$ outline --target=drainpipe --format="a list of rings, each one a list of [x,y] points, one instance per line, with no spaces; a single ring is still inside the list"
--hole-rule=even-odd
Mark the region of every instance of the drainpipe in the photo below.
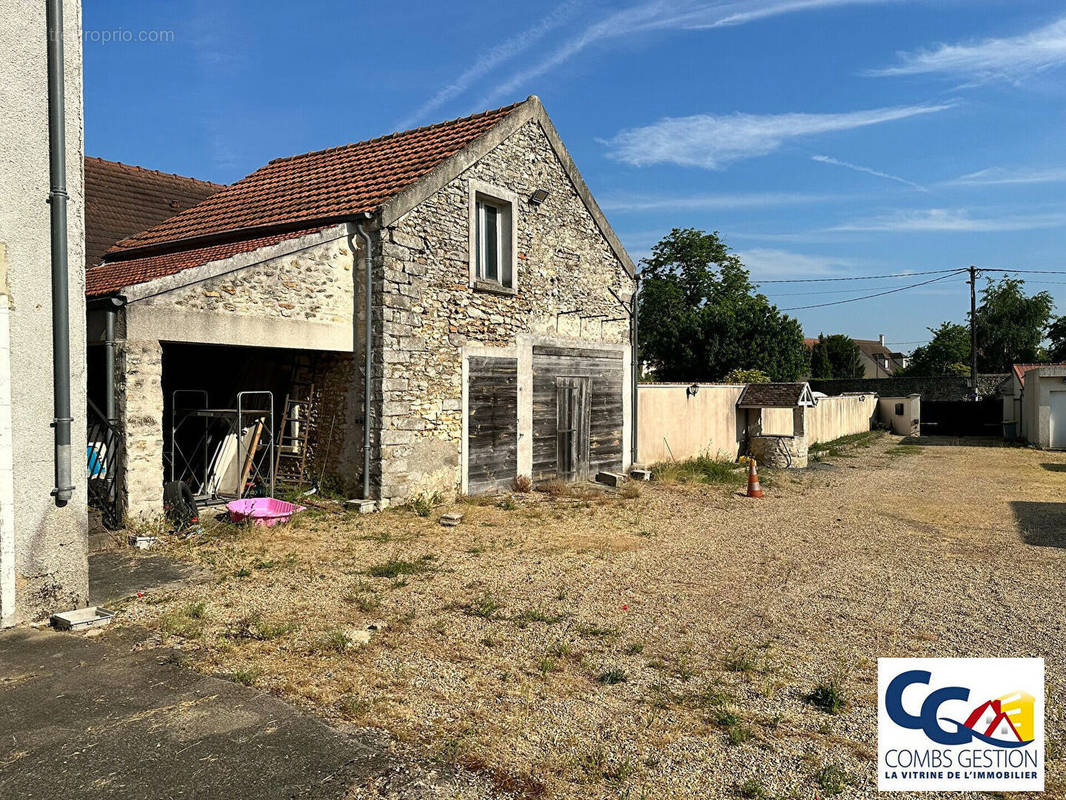
[[[371,407],[372,392],[371,387],[372,355],[372,299],[371,295],[372,277],[372,239],[364,230],[362,220],[356,224],[356,228],[364,243],[365,286],[364,329],[365,350],[364,355],[364,410],[363,421],[364,433],[363,456],[363,477],[362,500],[370,499]],[[365,213],[366,220],[371,217],[370,213]]]
[[[639,330],[638,319],[640,280],[639,273],[635,277],[636,284],[631,301],[631,312],[632,316],[631,325],[631,400],[632,410],[631,421],[632,453],[631,462],[636,464],[638,455],[638,437],[639,399],[638,394],[639,372]]]
[[[71,421],[68,267],[65,114],[63,13],[62,0],[48,0],[46,9],[47,31],[48,103],[50,189],[52,305],[55,479],[55,487],[52,491],[57,507],[66,506],[73,494],[71,463]]]
[[[106,309],[105,324],[105,415],[108,422],[113,424],[116,412],[114,371],[115,367],[115,315],[118,310],[112,305]]]

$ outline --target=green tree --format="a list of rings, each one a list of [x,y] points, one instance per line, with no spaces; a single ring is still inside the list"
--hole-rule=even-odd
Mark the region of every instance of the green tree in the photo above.
[[[1050,342],[1048,350],[1048,360],[1055,362],[1059,362],[1066,361],[1066,316],[1062,316],[1054,320],[1048,327],[1047,336]]]
[[[1024,281],[1005,277],[997,283],[990,279],[982,292],[982,301],[975,314],[978,349],[978,370],[984,373],[1009,372],[1015,362],[1035,362],[1041,354],[1040,345],[1051,318],[1054,302],[1049,292],[1043,291],[1030,296],[1024,293]]]
[[[820,379],[831,379],[833,375],[832,365],[830,361],[827,349],[823,346],[822,335],[820,334],[819,339],[813,346],[811,350],[810,367],[810,374],[811,378]]]
[[[718,381],[734,369],[760,369],[774,380],[795,380],[808,369],[801,327],[796,320],[780,313],[763,295],[755,292],[744,265],[714,233],[676,228],[653,247],[652,254],[643,260],[640,312],[640,356],[654,365],[656,376],[662,380],[695,381]]]
[[[907,367],[901,374],[916,376],[931,376],[964,375],[969,374],[970,347],[971,341],[969,329],[963,325],[944,321],[937,329],[929,328],[932,338],[929,343],[914,350]]]
[[[827,336],[821,333],[811,352],[811,378],[830,379],[862,378],[865,372],[859,347],[854,340],[844,334],[834,334]]]

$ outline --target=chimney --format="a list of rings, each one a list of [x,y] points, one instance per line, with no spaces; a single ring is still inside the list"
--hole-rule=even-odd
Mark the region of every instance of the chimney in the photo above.
[[[879,342],[880,346],[884,347],[886,345],[885,336],[884,334],[879,334]]]

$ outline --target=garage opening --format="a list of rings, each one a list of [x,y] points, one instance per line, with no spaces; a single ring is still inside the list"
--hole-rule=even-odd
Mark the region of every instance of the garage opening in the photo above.
[[[950,401],[922,400],[920,428],[922,436],[988,437],[1002,435],[1002,402],[999,397],[976,400],[956,400]]]
[[[223,502],[239,496],[261,496],[314,487],[346,494],[359,481],[361,460],[351,453],[353,438],[361,438],[361,393],[356,390],[352,354],[265,347],[249,347],[164,342],[162,359],[163,431],[163,480],[183,482],[201,503]]]

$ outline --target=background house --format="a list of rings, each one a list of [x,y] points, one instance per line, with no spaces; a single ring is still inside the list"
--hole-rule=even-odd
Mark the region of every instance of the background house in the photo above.
[[[56,460],[53,442],[53,380],[49,136],[46,4],[0,0],[0,50],[4,55],[4,77],[0,84],[0,150],[0,273],[0,627],[35,619],[52,612],[84,605],[87,600],[87,557],[84,465],[81,443],[85,441],[84,394],[85,389],[83,247],[81,8],[77,0],[65,2],[63,20],[66,183],[68,229],[70,317],[69,324],[72,421],[73,496],[61,507],[50,493],[56,484]]]
[[[270,390],[276,404],[271,439],[284,446],[283,398],[298,390],[314,391],[310,470],[347,493],[389,502],[435,491],[483,491],[510,484],[516,475],[580,480],[602,469],[622,470],[630,461],[630,323],[625,306],[634,291],[633,266],[593,199],[536,97],[512,106],[352,145],[276,160],[182,212],[117,244],[87,275],[87,295],[108,305],[90,312],[90,328],[105,329],[100,317],[113,313],[117,359],[113,378],[120,440],[120,492],[130,513],[159,514],[163,480],[213,458],[197,443],[196,423],[180,424],[184,418],[203,419],[208,411],[231,414],[238,391]],[[370,379],[366,383],[364,354],[370,354]],[[203,490],[202,471],[193,490]],[[369,311],[369,346],[364,332]]]
[[[890,377],[907,365],[907,356],[900,352],[892,351],[886,344],[884,334],[880,334],[876,340],[854,339],[859,348],[864,368],[864,378],[877,378]]]

